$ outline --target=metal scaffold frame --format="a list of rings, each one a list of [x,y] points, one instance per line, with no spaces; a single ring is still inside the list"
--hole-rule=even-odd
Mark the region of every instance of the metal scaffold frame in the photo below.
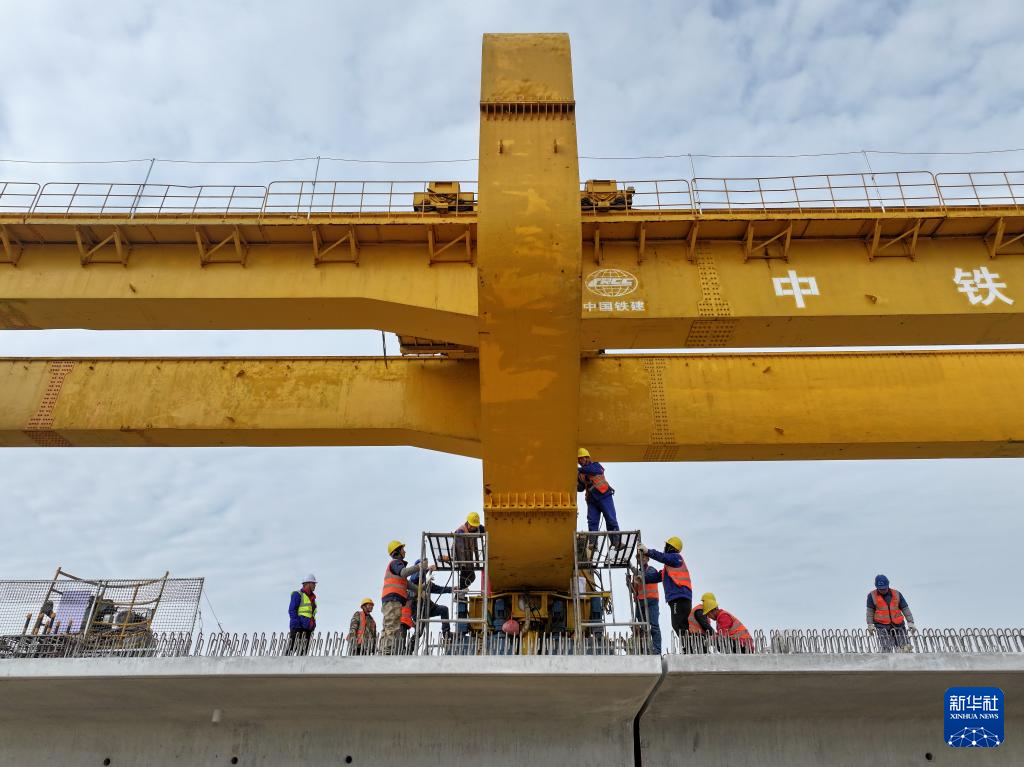
[[[640,530],[605,532],[579,532],[575,533],[574,558],[574,572],[571,585],[574,607],[575,638],[578,647],[586,649],[589,639],[598,640],[605,630],[611,628],[628,629],[636,642],[640,653],[645,654],[651,652],[651,636],[645,601],[638,598],[633,585],[635,579],[644,576],[639,561]],[[616,612],[611,582],[615,570],[624,570],[630,608],[628,619],[620,620]],[[601,599],[601,614],[597,620],[594,616],[594,603]],[[588,601],[590,606],[587,619],[583,619],[583,608]],[[612,615],[610,622],[603,619],[606,614]]]
[[[446,642],[444,628],[446,624],[456,623],[450,642],[459,641],[463,655],[472,646],[486,646],[490,627],[489,621],[488,566],[487,533],[446,533],[424,532],[422,538],[422,560],[436,566],[435,573],[448,573],[448,583],[451,587],[451,603],[448,621],[441,617],[430,617],[431,587],[434,583],[434,573],[428,573],[419,581],[416,597],[416,632],[414,640],[417,652],[424,654],[452,652]],[[471,617],[470,602],[478,598],[480,605],[480,617]],[[432,636],[431,625],[442,628],[441,634]],[[477,583],[480,588],[470,588]]]

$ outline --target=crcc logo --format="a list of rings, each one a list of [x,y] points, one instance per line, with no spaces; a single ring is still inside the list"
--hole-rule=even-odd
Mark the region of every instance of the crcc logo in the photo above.
[[[622,297],[632,293],[638,288],[638,278],[626,271],[615,269],[600,269],[587,276],[585,284],[588,290],[597,295],[605,297]]]

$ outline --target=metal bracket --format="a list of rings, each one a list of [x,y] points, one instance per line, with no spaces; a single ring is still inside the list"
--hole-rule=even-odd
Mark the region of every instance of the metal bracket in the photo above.
[[[453,240],[443,243],[438,243],[434,225],[430,225],[427,232],[428,238],[429,266],[438,263],[474,263],[472,248],[471,228],[467,226],[465,231]],[[447,251],[460,242],[465,242],[465,258],[438,258],[441,254]]]
[[[216,244],[212,244],[205,230],[197,225],[195,229],[195,237],[202,267],[212,264],[229,264],[236,263],[245,266],[249,245],[243,236],[238,226],[234,226],[231,233],[225,238]],[[237,260],[213,260],[212,255],[229,243],[233,243]]]
[[[874,223],[872,234],[868,236],[866,242],[869,260],[873,260],[882,257],[905,257],[916,261],[916,247],[922,222],[920,219],[916,220],[905,230],[894,237],[883,240],[881,234],[882,222],[879,218]],[[887,253],[881,252],[897,243],[903,243],[905,251],[900,253],[895,252]]]
[[[132,246],[119,227],[115,226],[111,234],[101,240],[97,241],[89,230],[83,227],[75,226],[75,236],[82,266],[94,264],[119,264],[126,267]],[[98,260],[95,256],[106,246],[112,243],[118,260]]]
[[[353,226],[349,226],[346,234],[334,242],[325,245],[325,241],[318,225],[311,228],[312,235],[314,258],[314,265],[319,266],[323,264],[338,263],[359,265],[359,246]],[[327,254],[347,241],[349,245],[349,259],[326,259]]]
[[[17,266],[23,251],[23,245],[13,235],[5,225],[0,225],[0,243],[4,258],[0,259],[0,263]]]
[[[755,241],[754,222],[748,222],[744,240],[744,262],[754,259],[778,259],[788,262],[788,257],[792,236],[793,226],[792,221],[781,231],[767,239],[759,242]],[[778,242],[781,249],[781,255],[773,256],[768,248],[770,244]]]
[[[603,262],[603,250],[601,245],[600,224],[594,226],[593,244],[594,262],[599,265]]]
[[[691,263],[696,263],[696,253],[700,222],[694,219],[687,237],[687,249],[686,258]]]
[[[1005,227],[1005,218],[999,217],[992,229],[986,234],[985,241],[988,248],[990,259],[994,259],[998,256],[1003,255],[1024,255],[1024,250],[1018,250],[1010,251],[1004,249],[1024,239],[1024,232],[1006,238]]]
[[[639,265],[643,263],[646,249],[646,222],[641,222],[639,225],[637,238],[638,240],[637,263]]]

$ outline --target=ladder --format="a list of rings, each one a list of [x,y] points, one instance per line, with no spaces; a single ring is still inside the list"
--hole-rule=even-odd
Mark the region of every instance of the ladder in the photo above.
[[[470,533],[446,533],[424,532],[422,539],[422,559],[437,568],[418,583],[416,597],[416,619],[415,650],[416,654],[479,654],[487,641],[489,629],[488,610],[487,536],[486,532]],[[443,617],[429,617],[433,594],[432,586],[452,588],[448,622],[451,633],[446,632]],[[470,600],[480,600],[480,617],[469,617]]]

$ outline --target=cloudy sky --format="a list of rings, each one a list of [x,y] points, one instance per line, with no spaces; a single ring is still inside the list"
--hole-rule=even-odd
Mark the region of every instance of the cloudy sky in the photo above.
[[[754,175],[899,169],[961,170],[1022,167],[1024,152],[962,156],[882,154],[1008,149],[1024,144],[1024,50],[1019,43],[1024,7],[1012,0],[885,2],[648,2],[642,16],[629,3],[374,3],[110,2],[101,13],[70,5],[0,1],[7,32],[0,56],[0,180],[143,180],[148,162],[89,165],[26,164],[9,160],[120,160],[153,158],[230,161],[321,156],[394,160],[465,160],[477,156],[480,37],[483,32],[568,31],[572,38],[581,155],[597,158],[680,155],[661,159],[584,159],[585,177],[689,178],[691,153],[697,175]],[[363,595],[379,596],[387,539],[417,540],[421,529],[452,530],[479,502],[479,461],[404,448],[180,450],[7,450],[0,455],[0,578],[46,578],[58,563],[81,575],[114,576],[206,575],[209,598],[225,629],[283,630],[288,593],[309,569],[321,579],[322,628],[341,629]],[[641,528],[650,544],[681,534],[698,591],[710,589],[751,627],[860,626],[872,576],[884,570],[907,595],[922,625],[1024,625],[1014,563],[1022,537],[1020,461],[948,461],[609,465],[622,524]],[[0,356],[376,354],[381,340],[376,332],[98,333],[83,331],[0,331]],[[312,177],[312,161],[268,164],[156,163],[151,181],[251,183]],[[476,178],[473,162],[433,165],[321,162],[320,178]],[[817,158],[712,158],[705,155],[780,155],[852,152]],[[204,603],[205,627],[216,624]]]

